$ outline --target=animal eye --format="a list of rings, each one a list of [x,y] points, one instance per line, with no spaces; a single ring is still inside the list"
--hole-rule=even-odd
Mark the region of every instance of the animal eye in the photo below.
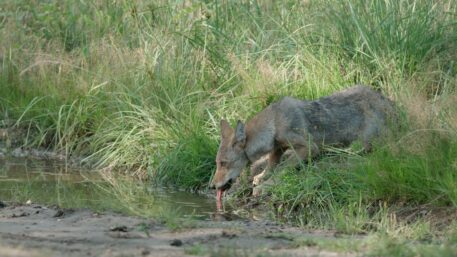
[[[221,167],[225,167],[227,164],[227,162],[223,161],[221,161],[220,164]]]

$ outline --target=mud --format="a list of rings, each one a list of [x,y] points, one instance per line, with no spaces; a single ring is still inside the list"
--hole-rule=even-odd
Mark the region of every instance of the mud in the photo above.
[[[300,246],[295,240],[299,238],[332,238],[332,234],[328,232],[308,232],[298,228],[275,224],[267,221],[224,221],[223,215],[215,217],[213,221],[194,221],[192,228],[173,230],[154,220],[122,215],[109,212],[99,213],[82,209],[62,209],[33,204],[27,205],[8,205],[0,208],[0,250],[1,256],[103,256],[231,256],[235,255],[248,256],[326,256],[349,256],[353,255],[322,250],[315,246]]]

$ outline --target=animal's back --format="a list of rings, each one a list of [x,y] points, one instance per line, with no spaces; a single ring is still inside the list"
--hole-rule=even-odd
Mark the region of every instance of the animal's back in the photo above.
[[[368,141],[375,136],[379,135],[386,125],[387,113],[391,111],[392,105],[390,101],[379,93],[365,86],[357,86],[338,92],[330,96],[324,97],[314,101],[308,102],[303,115],[308,119],[310,126],[308,130],[314,137],[315,141],[324,144],[330,144],[347,145],[355,140],[360,139]]]
[[[392,110],[392,105],[390,101],[379,93],[365,86],[355,86],[326,97],[313,101],[304,101],[289,97],[284,98],[278,102],[271,105],[272,110],[274,110],[275,116],[276,132],[278,137],[282,137],[288,133],[299,130],[303,133],[308,132],[312,137],[313,141],[319,145],[325,144],[330,145],[347,145],[357,139],[369,140],[380,133],[385,126],[386,120],[386,114]]]

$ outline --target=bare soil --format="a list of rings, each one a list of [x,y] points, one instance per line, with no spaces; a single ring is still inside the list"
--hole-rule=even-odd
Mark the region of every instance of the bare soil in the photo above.
[[[222,215],[214,217],[214,221],[196,221],[192,228],[172,230],[159,222],[153,220],[123,215],[109,212],[99,213],[83,209],[62,209],[34,204],[27,205],[16,205],[0,206],[0,256],[64,256],[68,257],[77,256],[188,256],[196,255],[213,256],[354,256],[354,253],[333,252],[322,250],[314,245],[301,246],[294,239],[306,237],[333,238],[333,234],[329,232],[311,232],[302,230],[298,228],[275,224],[267,221],[226,221]]]

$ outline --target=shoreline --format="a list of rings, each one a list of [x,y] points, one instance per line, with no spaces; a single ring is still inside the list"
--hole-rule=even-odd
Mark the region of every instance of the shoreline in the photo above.
[[[353,256],[355,254],[323,250],[315,245],[309,246],[302,246],[297,242],[304,238],[316,238],[324,240],[335,238],[334,233],[318,231],[311,232],[298,228],[265,221],[195,221],[192,227],[175,230],[170,229],[156,220],[123,215],[111,212],[95,212],[84,209],[64,209],[36,204],[24,205],[10,205],[0,208],[0,249],[8,256],[58,256],[64,254],[71,257],[76,256],[179,256],[200,255],[207,256],[213,253],[241,254],[247,256],[265,255],[270,256]]]

